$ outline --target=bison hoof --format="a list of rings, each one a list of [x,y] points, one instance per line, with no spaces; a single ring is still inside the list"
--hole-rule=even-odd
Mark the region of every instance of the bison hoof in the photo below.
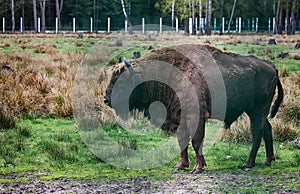
[[[271,166],[271,163],[265,162],[262,164],[262,167],[267,167]]]
[[[193,169],[191,172],[191,174],[198,174],[203,172],[205,170],[202,168],[196,168],[198,169]]]

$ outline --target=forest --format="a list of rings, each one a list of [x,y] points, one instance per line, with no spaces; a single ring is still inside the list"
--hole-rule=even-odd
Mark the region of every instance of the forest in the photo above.
[[[9,31],[14,32],[20,25],[20,17],[23,21],[23,29],[30,31],[37,31],[38,17],[42,27],[41,31],[51,30],[57,17],[59,26],[72,26],[72,18],[76,18],[80,22],[89,21],[89,18],[93,18],[98,28],[102,27],[107,25],[107,18],[109,17],[120,26],[124,25],[124,20],[128,20],[128,26],[135,25],[140,22],[141,18],[144,17],[147,23],[155,23],[161,16],[169,25],[173,27],[175,18],[180,20],[186,33],[190,33],[195,34],[196,25],[195,18],[204,18],[199,23],[199,33],[210,35],[211,33],[212,18],[218,18],[218,26],[222,26],[222,17],[227,18],[229,25],[236,17],[249,18],[258,18],[263,19],[272,18],[276,18],[276,28],[275,33],[281,34],[285,32],[288,34],[294,34],[299,27],[300,0],[253,0],[251,1],[243,0],[150,0],[63,0],[0,0],[0,17],[5,19],[5,21],[8,26]],[[188,32],[189,21],[188,18],[192,18],[192,24],[193,28],[192,32]],[[222,34],[222,28],[220,27],[220,34]],[[205,29],[201,29],[201,26],[205,26]],[[204,19],[205,25],[201,24]]]

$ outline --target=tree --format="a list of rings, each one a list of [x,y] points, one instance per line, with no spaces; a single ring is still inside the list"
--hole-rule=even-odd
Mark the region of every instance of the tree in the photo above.
[[[55,0],[56,15],[56,16],[58,20],[58,24],[60,28],[61,24],[61,17],[60,17],[63,6],[63,0],[60,1],[60,4],[59,1],[60,0]]]
[[[212,0],[207,0],[207,7],[206,22],[206,35],[210,36],[211,34],[211,26],[212,10]]]
[[[134,33],[132,31],[132,24],[129,18],[130,13],[131,9],[130,11],[131,7],[130,2],[129,0],[128,1],[126,0],[126,3],[128,4],[125,4],[124,0],[121,0],[121,3],[123,12],[125,19],[127,22],[128,30],[129,34],[130,34]]]
[[[228,33],[230,33],[230,28],[231,24],[235,9],[237,0],[234,0],[234,4],[233,5],[231,14],[230,19],[228,25]]]
[[[40,0],[40,7],[41,13],[42,27],[42,33],[45,33],[46,28],[45,19],[45,12],[46,4],[46,0]]]
[[[203,35],[203,27],[202,29],[203,25],[202,16],[203,13],[202,8],[203,10],[202,0],[199,0],[199,34],[200,36]]]
[[[11,0],[11,14],[12,18],[11,16],[12,26],[12,31],[14,34],[15,30],[15,5],[14,0]]]
[[[282,22],[282,7],[281,0],[278,0],[277,8],[276,17],[276,29],[275,34],[281,34],[283,33]]]
[[[39,31],[37,29],[37,11],[36,0],[32,0],[33,6],[33,16],[34,30],[35,32]]]

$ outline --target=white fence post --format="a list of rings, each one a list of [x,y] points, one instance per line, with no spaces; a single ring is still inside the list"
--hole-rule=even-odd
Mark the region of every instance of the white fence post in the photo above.
[[[38,33],[42,32],[41,31],[40,28],[41,30],[40,26],[41,28],[41,21],[39,17],[38,19]]]
[[[127,20],[125,20],[125,31],[126,33],[128,29]]]
[[[271,29],[271,18],[268,18],[268,30],[270,33]]]
[[[256,32],[260,31],[259,30],[258,27],[259,29],[259,18],[257,16],[256,21]]]
[[[216,30],[217,26],[217,18],[214,18],[214,30]]]
[[[90,31],[92,34],[93,30],[93,18],[91,16],[90,21]]]
[[[176,32],[179,32],[179,22],[177,17],[176,19],[176,23],[175,21],[176,25]]]
[[[76,31],[76,18],[74,16],[73,21],[73,27],[72,30],[74,34]]]
[[[110,32],[110,25],[111,21],[110,23],[110,18],[108,18],[108,22],[107,31]]]
[[[277,18],[273,17],[273,33],[277,32],[276,31],[276,19]]]
[[[2,30],[4,34],[5,32],[5,17],[3,17],[3,30]]]
[[[162,18],[160,18],[160,33],[162,33]]]
[[[144,35],[145,31],[145,18],[142,18],[142,32]]]
[[[243,32],[242,31],[242,19],[243,18],[239,17],[239,33]]]
[[[223,17],[222,20],[222,33],[226,32],[225,31],[225,17]]]
[[[236,19],[236,27],[235,31],[238,32],[238,16]]]
[[[58,33],[58,18],[56,16],[55,28],[55,32]]]
[[[20,31],[22,34],[23,30],[23,19],[24,18],[20,17]]]
[[[192,18],[189,18],[189,32],[191,35],[192,31]]]

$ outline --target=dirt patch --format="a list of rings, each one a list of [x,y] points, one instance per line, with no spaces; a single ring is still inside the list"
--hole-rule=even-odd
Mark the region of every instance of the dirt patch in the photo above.
[[[299,184],[300,178],[300,172],[290,173],[286,174],[270,175],[254,174],[242,171],[231,173],[211,171],[205,171],[204,173],[196,175],[192,175],[188,172],[171,174],[171,177],[167,178],[163,176],[161,178],[149,177],[139,177],[122,180],[115,180],[111,181],[107,180],[82,180],[61,178],[50,181],[40,180],[34,176],[27,175],[33,179],[20,183],[16,182],[0,184],[0,193],[222,193],[227,192],[232,193],[255,192],[280,193],[298,193],[300,189]],[[10,179],[21,178],[14,174],[11,174],[6,177]],[[152,180],[154,179],[161,179],[159,180]]]

